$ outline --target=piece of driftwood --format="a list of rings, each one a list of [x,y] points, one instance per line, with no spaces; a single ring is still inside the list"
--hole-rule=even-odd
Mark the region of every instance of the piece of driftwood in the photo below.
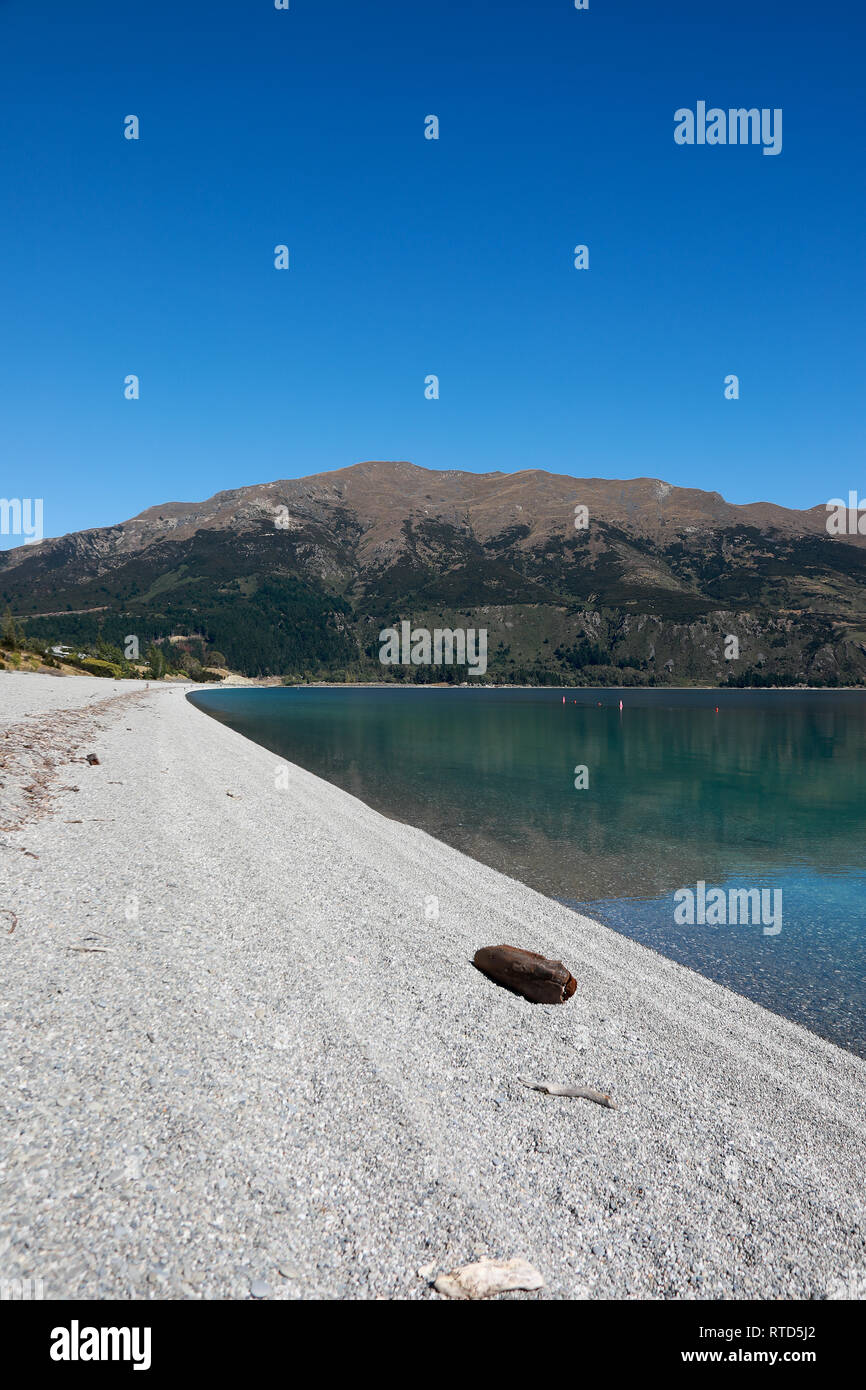
[[[434,1283],[434,1288],[443,1296],[454,1299],[481,1299],[516,1290],[536,1290],[544,1287],[544,1277],[524,1259],[517,1258],[506,1261],[497,1261],[483,1258],[478,1262],[439,1276]]]
[[[473,962],[476,967],[495,982],[533,1002],[552,1004],[564,1003],[576,991],[576,981],[561,961],[553,960],[533,952],[507,945],[480,948],[475,954]]]
[[[610,1109],[617,1109],[617,1105],[610,1095],[589,1087],[532,1081],[526,1078],[518,1077],[518,1081],[527,1087],[554,1096],[558,1096],[587,1099]]]

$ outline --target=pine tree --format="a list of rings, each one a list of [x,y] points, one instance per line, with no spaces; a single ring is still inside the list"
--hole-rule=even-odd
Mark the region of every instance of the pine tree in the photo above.
[[[0,628],[0,645],[10,650],[16,650],[19,644],[19,636],[14,617],[8,604],[2,620],[2,628]]]
[[[151,643],[147,651],[147,658],[149,665],[149,670],[147,674],[150,679],[158,680],[164,676],[166,668],[166,662],[165,657],[159,647]]]

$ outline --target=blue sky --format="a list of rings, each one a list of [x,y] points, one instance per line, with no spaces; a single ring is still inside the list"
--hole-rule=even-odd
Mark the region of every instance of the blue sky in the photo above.
[[[0,495],[44,498],[46,535],[112,523],[165,500],[204,498],[223,488],[339,468],[364,459],[407,459],[429,468],[514,471],[529,467],[600,477],[656,476],[742,502],[763,499],[804,507],[866,486],[864,465],[864,15],[850,0],[728,0],[727,4],[593,0],[585,13],[568,0],[293,0],[287,13],[268,0],[151,0],[138,5],[0,0],[2,355],[0,362]],[[754,147],[679,147],[672,138],[676,108],[714,105],[783,108],[783,153],[770,158]],[[135,113],[142,124],[138,142],[123,139],[123,117]],[[590,270],[573,269],[575,244],[590,246]],[[140,376],[141,400],[123,399],[126,374]],[[290,246],[291,270],[274,270],[276,244]],[[723,398],[726,374],[740,376],[740,400]],[[427,114],[441,119],[439,142],[423,139]],[[439,375],[440,400],[425,400],[424,380]]]

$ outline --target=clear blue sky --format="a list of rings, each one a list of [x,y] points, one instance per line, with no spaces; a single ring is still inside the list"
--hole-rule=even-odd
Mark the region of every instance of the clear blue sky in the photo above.
[[[748,500],[807,506],[866,486],[864,462],[864,87],[866,23],[862,5],[834,0],[592,0],[586,13],[564,0],[296,0],[282,13],[268,0],[0,1],[2,356],[0,363],[0,496],[44,497],[46,535],[115,522],[163,500],[202,498],[227,487],[339,468],[364,459],[408,459],[428,468],[514,471],[527,467],[610,477],[654,476]],[[783,108],[783,153],[773,158],[752,147],[677,147],[673,139],[675,109],[708,105]],[[573,269],[574,244],[589,244],[590,271]],[[274,245],[289,244],[291,270],[273,269]],[[141,400],[123,400],[126,374],[141,377]],[[726,374],[739,374],[741,400],[723,399]],[[441,140],[424,140],[425,115],[441,118]],[[426,374],[439,374],[441,399],[424,400]],[[140,141],[123,139],[123,117],[137,114]]]

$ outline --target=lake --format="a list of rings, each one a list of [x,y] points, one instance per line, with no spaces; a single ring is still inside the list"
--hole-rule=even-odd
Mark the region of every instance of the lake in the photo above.
[[[457,848],[862,1055],[866,1055],[866,875],[864,866],[866,697],[863,692],[799,691],[324,688],[306,687],[195,692],[195,705],[276,754],[343,788],[390,817],[415,825]],[[699,911],[714,889],[716,908]],[[687,888],[695,905],[689,919]]]

